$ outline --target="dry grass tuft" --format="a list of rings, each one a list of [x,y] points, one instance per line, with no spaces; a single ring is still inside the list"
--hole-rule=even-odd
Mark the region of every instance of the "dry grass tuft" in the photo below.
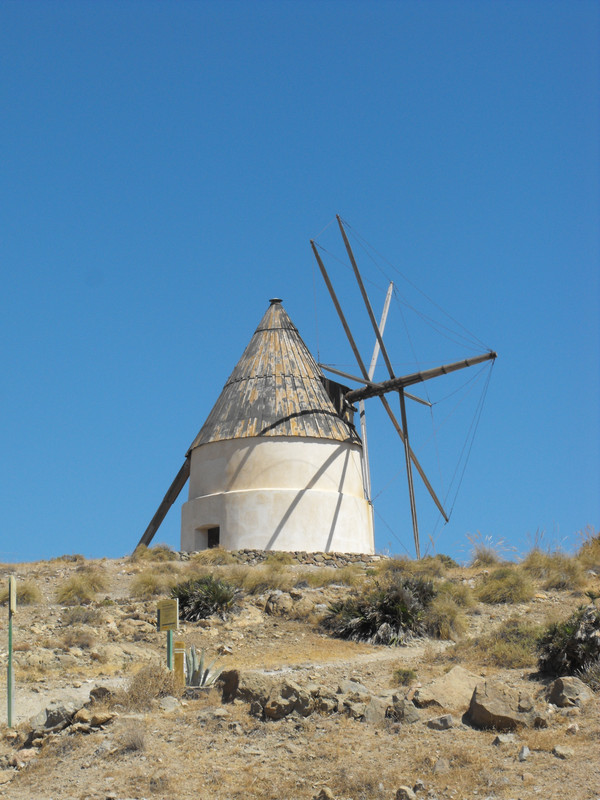
[[[589,525],[584,529],[578,533],[582,543],[576,555],[577,560],[584,568],[599,571],[600,569],[600,535],[593,526]]]
[[[457,605],[464,609],[468,609],[473,608],[476,603],[475,597],[471,588],[466,583],[456,583],[452,581],[445,581],[435,586],[439,595],[446,595],[453,599]]]
[[[82,606],[75,606],[65,610],[61,616],[61,626],[88,625],[92,626],[100,624],[103,618],[102,614],[98,609]]]
[[[81,605],[89,603],[95,598],[96,592],[90,585],[85,576],[74,574],[59,586],[56,592],[56,596],[57,602],[63,605]]]
[[[99,592],[108,590],[110,583],[104,567],[99,564],[90,563],[77,567],[74,575],[83,577],[93,592]]]
[[[236,558],[228,551],[220,547],[216,547],[203,550],[196,553],[191,556],[190,561],[195,564],[210,565],[224,565],[237,563]]]
[[[31,581],[17,581],[16,587],[17,595],[17,605],[34,605],[40,603],[42,599],[41,593],[37,585]],[[8,587],[4,587],[0,592],[0,605],[4,605],[8,603]]]
[[[296,575],[289,569],[277,564],[264,564],[260,565],[237,565],[230,568],[227,572],[227,580],[237,587],[250,594],[260,594],[272,590],[289,591],[297,581]]]
[[[135,550],[130,557],[130,560],[134,562],[147,561],[172,561],[178,559],[178,555],[166,544],[158,544],[150,548],[140,544]]]
[[[148,709],[154,699],[170,695],[176,696],[181,692],[176,683],[174,672],[157,663],[152,663],[144,666],[133,676],[126,691],[126,705],[130,708],[140,710]]]
[[[477,590],[476,595],[481,602],[488,604],[512,604],[529,601],[533,596],[534,590],[532,582],[525,573],[515,566],[505,566],[495,569]]]
[[[69,629],[63,634],[62,639],[63,646],[67,648],[76,647],[83,649],[91,649],[96,643],[96,638],[91,631],[75,627]]]
[[[544,627],[514,617],[502,623],[494,630],[477,638],[465,640],[455,645],[446,653],[446,657],[455,662],[468,663],[513,669],[534,666],[537,659],[537,644]]]
[[[524,559],[521,566],[532,578],[542,581],[543,589],[570,590],[576,590],[581,588],[585,581],[582,566],[577,560],[559,552],[551,553],[545,552],[537,548],[533,548]]]
[[[133,597],[141,599],[147,599],[159,595],[164,595],[169,593],[177,581],[177,577],[171,572],[159,569],[146,569],[134,577],[131,584],[130,592]]]
[[[319,567],[304,570],[296,574],[296,584],[301,584],[304,582],[312,588],[322,588],[334,584],[355,587],[363,581],[365,576],[364,571],[360,568],[352,565],[340,568],[330,567]]]
[[[446,640],[458,640],[466,633],[467,627],[466,617],[454,599],[447,594],[440,594],[431,601],[425,612],[424,621],[428,633],[435,638]]]

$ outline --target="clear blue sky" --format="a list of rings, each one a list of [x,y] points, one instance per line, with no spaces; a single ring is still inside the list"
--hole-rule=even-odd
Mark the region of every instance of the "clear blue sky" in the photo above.
[[[492,348],[499,353],[450,525],[441,526],[418,488],[423,541],[433,532],[436,550],[466,559],[469,533],[524,550],[539,529],[547,546],[573,547],[578,529],[599,524],[599,218],[599,5],[595,2],[281,2],[1,2],[0,7],[0,142],[2,387],[0,560],[33,560],[68,553],[114,557],[132,551],[272,297],[279,296],[309,347],[324,361],[357,371],[310,252],[309,239],[318,237],[363,351],[369,355],[373,338],[349,272],[333,257],[342,251],[331,220],[337,212],[390,263],[356,250],[378,310],[389,275],[398,280],[399,297],[441,320],[444,316],[398,276],[397,269],[485,344],[465,348],[444,337],[441,348],[403,303],[393,303],[386,340],[398,373]],[[403,454],[389,423],[368,405],[378,549],[412,553],[410,515],[402,470]],[[431,413],[423,406],[409,406],[412,443],[442,495],[450,480],[487,373],[450,415],[463,391],[433,410],[440,437],[431,438]],[[179,546],[179,502],[167,518],[156,540]],[[436,401],[465,382],[461,381],[427,387]]]

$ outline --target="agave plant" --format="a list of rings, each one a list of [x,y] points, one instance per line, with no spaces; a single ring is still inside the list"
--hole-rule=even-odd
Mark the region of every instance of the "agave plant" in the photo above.
[[[205,651],[203,648],[199,658],[194,645],[186,651],[186,661],[187,685],[196,688],[204,688],[212,686],[217,680],[223,671],[222,667],[213,671],[216,659],[206,667],[204,666],[205,658]]]

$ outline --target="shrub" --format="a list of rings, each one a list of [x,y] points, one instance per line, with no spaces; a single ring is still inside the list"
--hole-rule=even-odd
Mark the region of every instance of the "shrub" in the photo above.
[[[363,574],[360,568],[352,565],[340,568],[328,567],[318,567],[312,570],[306,570],[296,575],[296,579],[295,586],[304,582],[313,588],[318,588],[327,586],[333,584],[337,584],[349,586],[356,586],[361,580]]]
[[[85,576],[74,574],[58,587],[56,594],[57,601],[61,604],[66,605],[80,605],[89,603],[94,599],[96,592],[89,584]]]
[[[445,581],[435,587],[440,595],[444,594],[452,598],[457,605],[465,609],[472,608],[475,604],[475,598],[473,592],[469,586],[463,583],[455,583],[451,581]]]
[[[490,632],[472,640],[467,640],[454,646],[448,654],[454,661],[470,660],[480,664],[498,667],[515,668],[525,667],[535,664],[537,643],[543,630],[541,626],[514,617],[507,620]]]
[[[455,640],[463,636],[467,628],[466,618],[455,601],[447,594],[440,594],[435,597],[427,608],[424,617],[424,623],[428,633],[436,639]]]
[[[393,684],[397,686],[407,686],[417,681],[417,673],[413,669],[401,667],[394,670],[392,680]]]
[[[134,577],[130,590],[133,597],[144,599],[163,594],[168,594],[176,581],[173,575],[165,571],[146,569]]]
[[[152,700],[169,695],[177,695],[178,691],[175,680],[175,673],[160,664],[153,663],[144,666],[133,676],[126,691],[126,699],[128,707],[136,709],[144,709],[149,707]]]
[[[286,591],[293,587],[297,579],[294,573],[277,564],[266,564],[262,565],[232,567],[228,575],[229,580],[237,586],[250,594],[259,594],[271,590],[278,590]]]
[[[197,563],[209,565],[223,565],[237,563],[236,558],[228,551],[220,547],[206,549],[193,554],[190,560]]]
[[[538,665],[540,672],[559,677],[594,669],[594,665],[600,662],[600,611],[592,604],[582,608],[565,621],[550,624],[540,639],[538,649],[539,654]]]
[[[398,577],[384,585],[377,583],[363,593],[331,604],[322,622],[323,627],[335,636],[356,641],[364,641],[376,644],[396,645],[404,643],[408,638],[425,634],[424,613],[425,609],[431,602],[435,594],[433,584],[420,578],[406,577]]]
[[[30,581],[17,581],[16,585],[17,601],[17,605],[31,605],[38,604],[42,598],[41,592],[36,584]],[[8,595],[9,597],[8,587],[4,587],[0,592],[0,605],[4,605],[8,603]]]
[[[596,532],[593,526],[588,526],[578,533],[582,543],[577,553],[576,557],[585,569],[600,570],[600,533]]]
[[[515,603],[528,601],[533,595],[533,586],[527,576],[521,571],[514,567],[506,567],[496,568],[477,591],[477,596],[480,601],[488,604]]]
[[[478,531],[476,535],[467,534],[467,538],[471,546],[471,558],[470,565],[473,567],[487,567],[496,565],[501,563],[502,559],[500,553],[508,549],[502,540],[495,541],[491,535],[484,536]]]
[[[167,544],[158,544],[150,548],[149,548],[144,545],[140,545],[135,549],[130,558],[133,562],[142,561],[170,561],[177,560],[178,554],[171,549]]]
[[[235,587],[228,583],[208,575],[198,579],[193,579],[174,587],[171,591],[171,596],[179,599],[179,617],[184,620],[191,621],[208,618],[213,614],[219,614],[223,619],[232,607],[237,593]]]
[[[61,617],[61,624],[64,626],[71,626],[84,624],[93,626],[99,624],[102,620],[102,614],[96,609],[83,606],[74,606],[64,611]]]
[[[577,672],[577,676],[595,692],[600,692],[600,659],[587,664],[584,668]]]
[[[106,591],[110,585],[104,568],[96,564],[86,564],[77,568],[75,574],[83,577],[93,592]]]
[[[580,564],[575,560],[561,553],[545,553],[538,548],[534,548],[527,555],[521,565],[524,570],[534,578],[543,581],[543,589],[573,590],[580,588],[584,581],[583,571]]]
[[[62,639],[63,645],[68,648],[73,647],[77,647],[83,649],[88,649],[94,646],[96,640],[93,634],[89,631],[75,627],[69,629],[63,634]]]
[[[294,563],[294,558],[291,552],[277,551],[270,551],[267,555],[264,561],[265,565],[271,565],[288,566]]]

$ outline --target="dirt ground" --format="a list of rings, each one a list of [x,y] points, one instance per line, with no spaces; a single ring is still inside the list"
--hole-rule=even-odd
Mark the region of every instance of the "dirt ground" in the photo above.
[[[16,686],[13,731],[6,728],[6,685],[0,687],[0,797],[15,800],[151,800],[195,800],[199,797],[277,800],[314,798],[326,786],[335,798],[394,800],[399,786],[417,786],[417,797],[460,800],[558,798],[566,794],[572,800],[600,799],[600,706],[598,696],[580,709],[553,710],[547,729],[523,729],[506,743],[494,744],[497,731],[476,729],[454,711],[454,728],[434,731],[425,723],[443,710],[423,709],[421,720],[411,725],[387,719],[367,723],[342,714],[297,716],[267,722],[250,715],[248,702],[222,703],[218,689],[168,704],[154,699],[147,710],[120,710],[112,722],[89,732],[65,731],[49,735],[24,763],[18,759],[18,746],[30,731],[29,719],[53,701],[70,702],[81,708],[95,686],[126,689],[132,677],[144,664],[165,661],[165,634],[155,632],[156,599],[135,600],[130,587],[142,568],[127,559],[99,562],[107,586],[90,606],[98,611],[94,622],[65,626],[67,609],[56,602],[56,591],[82,565],[62,560],[0,567],[2,587],[9,573],[39,586],[42,602],[18,608],[14,621]],[[315,611],[300,619],[265,614],[265,604],[271,592],[244,596],[238,612],[225,621],[219,619],[183,624],[176,637],[203,649],[225,669],[257,670],[269,676],[287,676],[300,685],[318,684],[335,690],[343,681],[355,680],[375,694],[394,688],[394,671],[401,667],[415,670],[417,685],[426,686],[452,666],[442,655],[451,643],[422,638],[395,649],[334,639],[322,632],[316,621],[318,609],[351,589],[334,585],[323,588],[302,587],[301,593]],[[468,637],[476,636],[514,615],[540,622],[550,617],[565,617],[583,602],[580,593],[540,592],[528,603],[510,607],[478,605],[468,613]],[[536,666],[507,670],[471,662],[465,667],[481,677],[533,695],[544,690],[543,682],[531,677]],[[7,606],[0,608],[0,656],[4,675],[7,658]],[[473,572],[462,571],[450,576],[453,581],[474,580]],[[570,748],[565,759],[555,754],[556,744]],[[185,575],[189,565],[178,561],[172,569]],[[530,750],[523,761],[519,757],[524,745]]]

